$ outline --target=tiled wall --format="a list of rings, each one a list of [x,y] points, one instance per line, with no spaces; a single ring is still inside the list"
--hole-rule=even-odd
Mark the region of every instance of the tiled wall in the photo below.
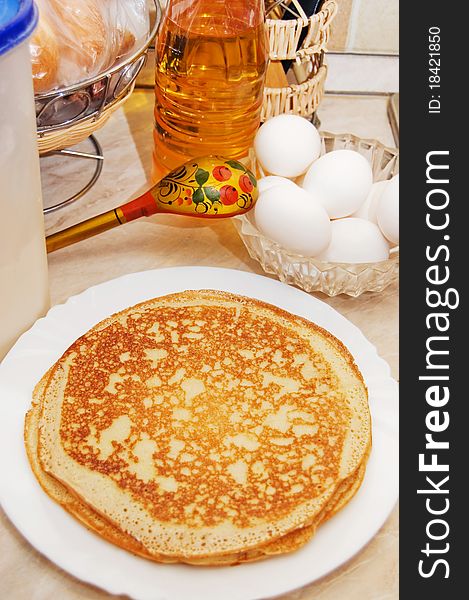
[[[339,7],[339,11],[332,25],[332,35],[329,44],[329,50],[339,52],[352,52],[378,54],[388,54],[397,55],[399,51],[398,41],[399,33],[398,25],[399,5],[399,0],[336,0]]]

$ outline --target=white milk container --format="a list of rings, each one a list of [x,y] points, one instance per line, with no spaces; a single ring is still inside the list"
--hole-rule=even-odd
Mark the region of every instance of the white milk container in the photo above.
[[[34,98],[28,40],[37,23],[37,10],[32,0],[1,0],[0,5],[0,361],[21,333],[28,329],[36,319],[45,314],[49,306],[48,279],[38,153],[36,138],[36,126]]]

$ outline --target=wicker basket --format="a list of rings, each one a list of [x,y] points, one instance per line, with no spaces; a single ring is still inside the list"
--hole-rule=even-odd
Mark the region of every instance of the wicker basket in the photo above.
[[[279,114],[288,113],[295,114],[310,118],[316,110],[323,98],[325,82],[327,74],[327,65],[323,63],[323,53],[310,56],[294,67],[294,73],[299,83],[281,87],[265,87],[263,104],[261,114],[261,122]]]
[[[330,35],[330,26],[337,12],[337,5],[335,0],[326,0],[318,13],[307,18],[300,4],[296,0],[292,0],[292,3],[302,17],[290,20],[266,19],[266,24],[269,42],[269,56],[271,60],[301,59],[313,54],[317,54],[327,49],[327,45]],[[297,48],[302,31],[305,27],[309,29],[301,48]]]
[[[324,62],[324,55],[330,35],[331,24],[337,12],[337,5],[335,0],[326,0],[319,12],[308,18],[299,4],[296,0],[292,0],[301,18],[290,20],[267,19],[266,24],[269,42],[269,56],[272,64],[269,68],[276,68],[282,70],[280,60],[294,60],[292,71],[297,83],[289,83],[285,81],[285,85],[274,87],[267,86],[264,90],[264,99],[261,117],[262,121],[282,113],[291,113],[310,118],[320,103],[324,94],[324,86],[327,73],[327,66]],[[300,37],[305,27],[309,28],[300,49],[298,46]]]
[[[110,104],[107,104],[105,109],[100,114],[81,121],[62,129],[52,129],[46,132],[39,132],[37,139],[39,154],[42,155],[55,150],[59,150],[68,147],[73,146],[88,138],[91,134],[102,127],[108,120],[113,113],[128,99],[134,88],[135,82],[133,82],[126,92],[124,96]]]

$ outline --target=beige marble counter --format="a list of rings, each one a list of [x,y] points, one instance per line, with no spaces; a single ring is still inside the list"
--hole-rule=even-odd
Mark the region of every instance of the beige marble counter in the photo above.
[[[59,303],[93,285],[126,273],[166,266],[209,265],[262,273],[260,266],[249,257],[232,224],[228,221],[208,222],[166,215],[133,222],[71,247],[49,255],[51,298],[53,304]],[[103,147],[105,158],[102,175],[95,187],[84,197],[73,204],[46,217],[46,228],[49,233],[116,206],[141,193],[148,185],[151,162],[151,128],[153,97],[150,91],[139,89],[122,109],[117,112],[97,135]],[[301,590],[283,596],[281,600],[389,600],[397,598],[398,516],[396,508],[377,536],[352,560],[326,577]],[[26,542],[2,513],[0,517],[0,598],[7,600],[78,600],[103,600],[111,596],[76,580],[47,561]],[[395,284],[380,294],[366,294],[357,299],[342,297],[332,299],[321,297],[357,325],[377,348],[380,355],[390,364],[393,374],[397,379],[398,337],[398,290]],[[393,145],[392,133],[386,119],[386,97],[364,97],[326,96],[319,112],[323,129],[336,132],[349,132],[378,139],[387,145]],[[71,182],[90,166],[79,159],[65,164],[61,158],[54,157],[43,160],[43,182],[48,198],[59,199],[70,194]]]

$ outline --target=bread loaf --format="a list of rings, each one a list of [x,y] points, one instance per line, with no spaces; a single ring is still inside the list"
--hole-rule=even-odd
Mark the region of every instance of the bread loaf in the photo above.
[[[43,93],[58,87],[64,87],[92,78],[112,66],[131,53],[137,42],[137,35],[144,35],[147,16],[145,4],[138,0],[129,0],[130,4],[125,6],[117,0],[102,2],[98,0],[36,0],[39,11],[39,23],[30,41],[30,49],[35,93]]]
[[[46,17],[41,15],[38,25],[30,41],[30,49],[34,89],[35,93],[40,93],[45,92],[53,88],[57,85],[57,77],[59,58],[59,48],[57,39]]]
[[[58,73],[60,85],[69,85],[92,76],[99,72],[106,59],[107,33],[104,19],[98,4],[95,0],[48,0],[50,8],[57,17],[57,22],[61,24],[60,37],[60,50],[61,58]]]

